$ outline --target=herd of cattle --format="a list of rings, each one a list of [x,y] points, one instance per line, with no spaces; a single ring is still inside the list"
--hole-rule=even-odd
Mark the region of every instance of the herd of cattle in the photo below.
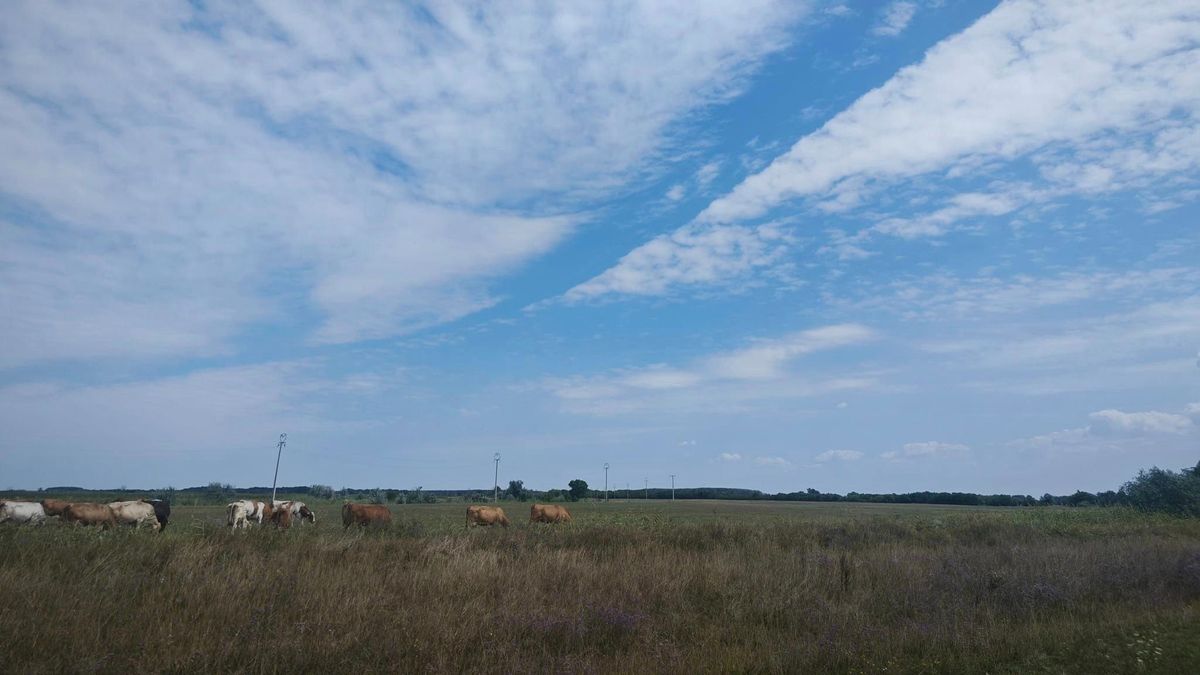
[[[168,502],[158,499],[134,501],[118,501],[105,504],[80,502],[74,503],[56,499],[44,499],[39,502],[25,501],[0,501],[0,523],[12,521],[17,523],[40,524],[52,517],[58,517],[65,522],[81,525],[109,528],[122,523],[137,527],[147,523],[158,532],[167,526],[171,510]]]
[[[55,499],[44,499],[39,502],[27,501],[0,501],[0,523],[11,522],[29,524],[43,524],[48,518],[56,517],[71,524],[109,528],[122,523],[136,527],[146,524],[161,532],[167,525],[171,511],[169,503],[160,499],[98,503],[73,503]],[[281,529],[289,529],[294,521],[316,523],[316,515],[304,502],[239,500],[226,506],[227,524],[232,529],[248,528],[252,523],[260,525],[270,523]],[[386,525],[391,522],[391,513],[387,506],[346,502],[341,510],[344,528],[356,526]],[[510,522],[502,507],[472,505],[466,509],[466,526],[509,526]],[[529,523],[554,523],[571,522],[571,515],[565,507],[557,505],[532,504]]]

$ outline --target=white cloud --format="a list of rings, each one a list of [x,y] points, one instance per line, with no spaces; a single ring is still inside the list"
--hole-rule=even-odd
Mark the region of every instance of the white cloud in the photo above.
[[[763,466],[771,466],[781,468],[789,468],[792,466],[792,462],[784,458],[776,456],[759,456],[754,459],[755,464]]]
[[[551,380],[541,384],[566,404],[569,411],[593,414],[612,414],[638,412],[660,407],[667,401],[680,408],[717,409],[732,413],[742,402],[780,397],[803,397],[875,386],[877,381],[871,376],[845,376],[801,377],[791,365],[805,355],[864,343],[877,337],[869,328],[856,324],[837,324],[798,332],[781,338],[755,341],[743,348],[712,354],[680,367],[661,364],[619,371],[599,377]]]
[[[718,176],[722,163],[718,160],[714,160],[705,164],[698,169],[695,175],[695,181],[700,190],[707,189],[714,179]]]
[[[1090,413],[1091,424],[1084,427],[1072,428],[1018,440],[1010,444],[1016,447],[1045,451],[1080,452],[1095,452],[1099,451],[1118,452],[1153,449],[1159,451],[1170,449],[1176,443],[1182,442],[1187,446],[1194,446],[1193,433],[1197,428],[1188,417],[1159,411],[1125,412],[1113,408]],[[1180,441],[1172,441],[1172,437],[1180,438]]]
[[[704,368],[715,377],[731,379],[769,379],[782,376],[784,366],[799,356],[817,351],[866,342],[874,338],[873,332],[867,327],[856,324],[842,324],[799,332],[782,339],[761,341],[753,346],[714,356],[706,360]]]
[[[1059,0],[1044,2],[1014,0],[1006,2],[961,33],[934,46],[921,63],[905,69],[796,144],[763,171],[745,180],[732,193],[712,203],[699,218],[700,222],[721,223],[753,218],[794,197],[862,192],[870,181],[889,181],[947,168],[962,160],[1011,159],[1054,143],[1079,143],[1110,131],[1192,128],[1200,90],[1200,54],[1193,41],[1198,21],[1189,2],[1160,2],[1146,7],[1112,0],[1106,2]]]
[[[887,218],[867,231],[910,239],[920,237],[939,236],[947,232],[952,225],[964,219],[980,216],[994,217],[1010,213],[1023,204],[1011,194],[995,193],[979,193],[969,192],[956,195],[950,199],[948,205],[936,211],[922,216],[907,218]]]
[[[1071,305],[1092,301],[1102,301],[1108,308],[1125,303],[1142,305],[1147,296],[1160,298],[1174,296],[1181,300],[1200,289],[1200,272],[1190,267],[1161,267],[1148,269],[1073,271],[1048,276],[1016,275],[1005,277],[997,275],[982,275],[971,278],[942,274],[894,282],[891,294],[875,293],[855,306],[859,309],[890,309],[899,311],[909,318],[919,317],[929,319],[968,318],[984,315],[989,317],[1019,314],[1042,308]]]
[[[0,27],[0,136],[0,184],[31,221],[3,224],[5,364],[67,358],[212,354],[250,325],[278,320],[285,312],[316,317],[318,342],[342,342],[390,336],[459,317],[495,303],[488,282],[554,247],[580,218],[564,216],[651,166],[689,112],[733,96],[761,59],[782,46],[805,5],[757,0],[747,3],[688,3],[686,12],[658,3],[548,7],[524,3],[477,7],[445,2],[418,10],[402,5],[338,6],[218,3],[107,7],[34,2],[10,4]]]
[[[860,451],[841,449],[830,450],[820,453],[814,458],[816,462],[821,463],[832,461],[854,461],[862,458],[864,454]]]
[[[1179,434],[1187,432],[1193,428],[1192,420],[1183,415],[1154,411],[1128,413],[1113,409],[1107,409],[1091,413],[1089,417],[1093,423],[1105,426],[1112,430],[1123,432],[1135,432]]]
[[[1077,317],[1066,323],[1056,318],[1028,318],[1003,322],[981,320],[976,329],[959,331],[974,337],[929,343],[924,346],[929,352],[939,354],[943,363],[956,369],[959,378],[965,370],[985,374],[981,381],[961,380],[979,388],[1039,394],[1138,387],[1157,387],[1173,381],[1184,385],[1195,377],[1194,358],[1189,356],[1200,338],[1200,295],[1182,299],[1150,303],[1134,309]]]
[[[892,460],[903,458],[928,457],[960,454],[969,451],[969,446],[964,444],[935,441],[905,443],[899,451],[889,451],[881,454],[882,458]]]
[[[676,184],[669,189],[666,193],[665,196],[668,200],[673,202],[681,200],[686,194],[686,188],[681,184]]]
[[[640,389],[670,389],[690,387],[700,382],[703,378],[702,374],[694,372],[664,367],[651,367],[635,371],[617,380],[624,386]]]
[[[891,37],[899,35],[906,29],[917,10],[916,3],[905,0],[897,0],[886,7],[883,11],[876,26],[872,30],[872,34]]]
[[[938,43],[919,63],[901,70],[881,87],[866,94],[723,197],[712,202],[695,220],[677,231],[682,237],[716,239],[750,237],[754,230],[743,223],[797,198],[810,198],[812,206],[828,211],[844,211],[858,206],[874,189],[935,172],[945,172],[945,178],[962,178],[1027,158],[1039,166],[1053,189],[1041,196],[968,191],[927,216],[889,218],[860,234],[846,236],[821,250],[850,261],[872,255],[860,244],[874,233],[911,238],[944,234],[959,220],[980,216],[993,217],[1010,213],[1029,202],[1072,191],[1154,186],[1153,175],[1191,171],[1200,161],[1200,125],[1200,51],[1193,40],[1200,23],[1187,1],[1160,2],[1145,7],[1116,0],[1008,0],[961,33]],[[717,256],[725,265],[697,265],[698,273],[688,275],[689,265],[675,260],[671,235],[664,235],[634,250],[612,268],[572,291],[589,298],[607,294],[638,294],[637,286],[619,279],[645,280],[653,295],[687,285],[711,286],[769,271],[777,260],[755,265],[738,256]]]
[[[1185,409],[1185,414],[1192,416],[1200,416],[1200,402],[1195,402],[1187,405]]]
[[[640,295],[664,295],[681,286],[727,284],[773,267],[779,263],[792,241],[782,226],[773,223],[754,227],[712,228],[697,226],[683,228],[669,234],[659,236],[626,255],[614,266],[600,275],[569,290],[563,297],[568,302],[580,302],[611,294]]]
[[[718,458],[724,461],[739,461],[742,459],[742,455],[738,453],[721,453]]]

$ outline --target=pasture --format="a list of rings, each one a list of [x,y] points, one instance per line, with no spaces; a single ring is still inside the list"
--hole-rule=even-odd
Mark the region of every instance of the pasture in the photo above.
[[[7,672],[702,672],[1193,672],[1200,659],[1200,522],[1114,509],[988,509],[928,506],[714,501],[581,503],[570,505],[574,524],[527,526],[529,504],[503,503],[514,525],[507,529],[465,528],[465,504],[394,505],[391,528],[343,532],[338,503],[311,503],[318,525],[230,532],[221,507],[175,507],[167,532],[81,530],[52,523],[42,527],[0,526],[0,671]]]

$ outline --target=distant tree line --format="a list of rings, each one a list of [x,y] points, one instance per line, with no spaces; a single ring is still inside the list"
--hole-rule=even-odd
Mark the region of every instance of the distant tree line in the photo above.
[[[966,506],[1008,506],[1129,507],[1184,516],[1200,516],[1200,466],[1175,471],[1156,467],[1142,471],[1118,489],[1094,493],[1080,491],[1060,496],[1045,494],[1038,498],[1029,495],[983,494],[964,492],[861,493],[852,491],[846,494],[827,493],[811,488],[802,491],[771,494],[749,489],[712,487],[678,488],[673,491],[677,499],[765,500],[782,501],[959,505]],[[404,490],[376,488],[366,489],[334,488],[327,485],[281,486],[277,491],[282,498],[303,497],[313,499],[342,499],[382,504],[388,503],[411,504],[452,501],[484,502],[493,500],[493,491],[475,490],[425,490],[422,486]],[[237,488],[227,483],[213,482],[203,486],[178,489],[171,487],[152,490],[92,490],[71,486],[56,486],[37,490],[42,494],[88,493],[90,499],[105,494],[115,499],[139,495],[187,503],[220,503],[244,495],[270,494],[270,487]],[[495,492],[505,501],[578,501],[582,499],[604,499],[604,491],[591,489],[583,479],[569,481],[567,488],[538,491],[527,488],[522,480],[510,480],[507,488],[496,487]],[[609,499],[671,499],[673,490],[667,488],[608,490]],[[22,491],[0,492],[0,497],[20,497],[29,493]]]

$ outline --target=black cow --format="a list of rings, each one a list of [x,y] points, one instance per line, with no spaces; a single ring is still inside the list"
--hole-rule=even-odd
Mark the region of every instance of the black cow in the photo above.
[[[162,532],[167,526],[171,510],[169,502],[161,499],[146,499],[141,501],[149,504],[153,507],[156,519],[160,526],[159,532]]]

